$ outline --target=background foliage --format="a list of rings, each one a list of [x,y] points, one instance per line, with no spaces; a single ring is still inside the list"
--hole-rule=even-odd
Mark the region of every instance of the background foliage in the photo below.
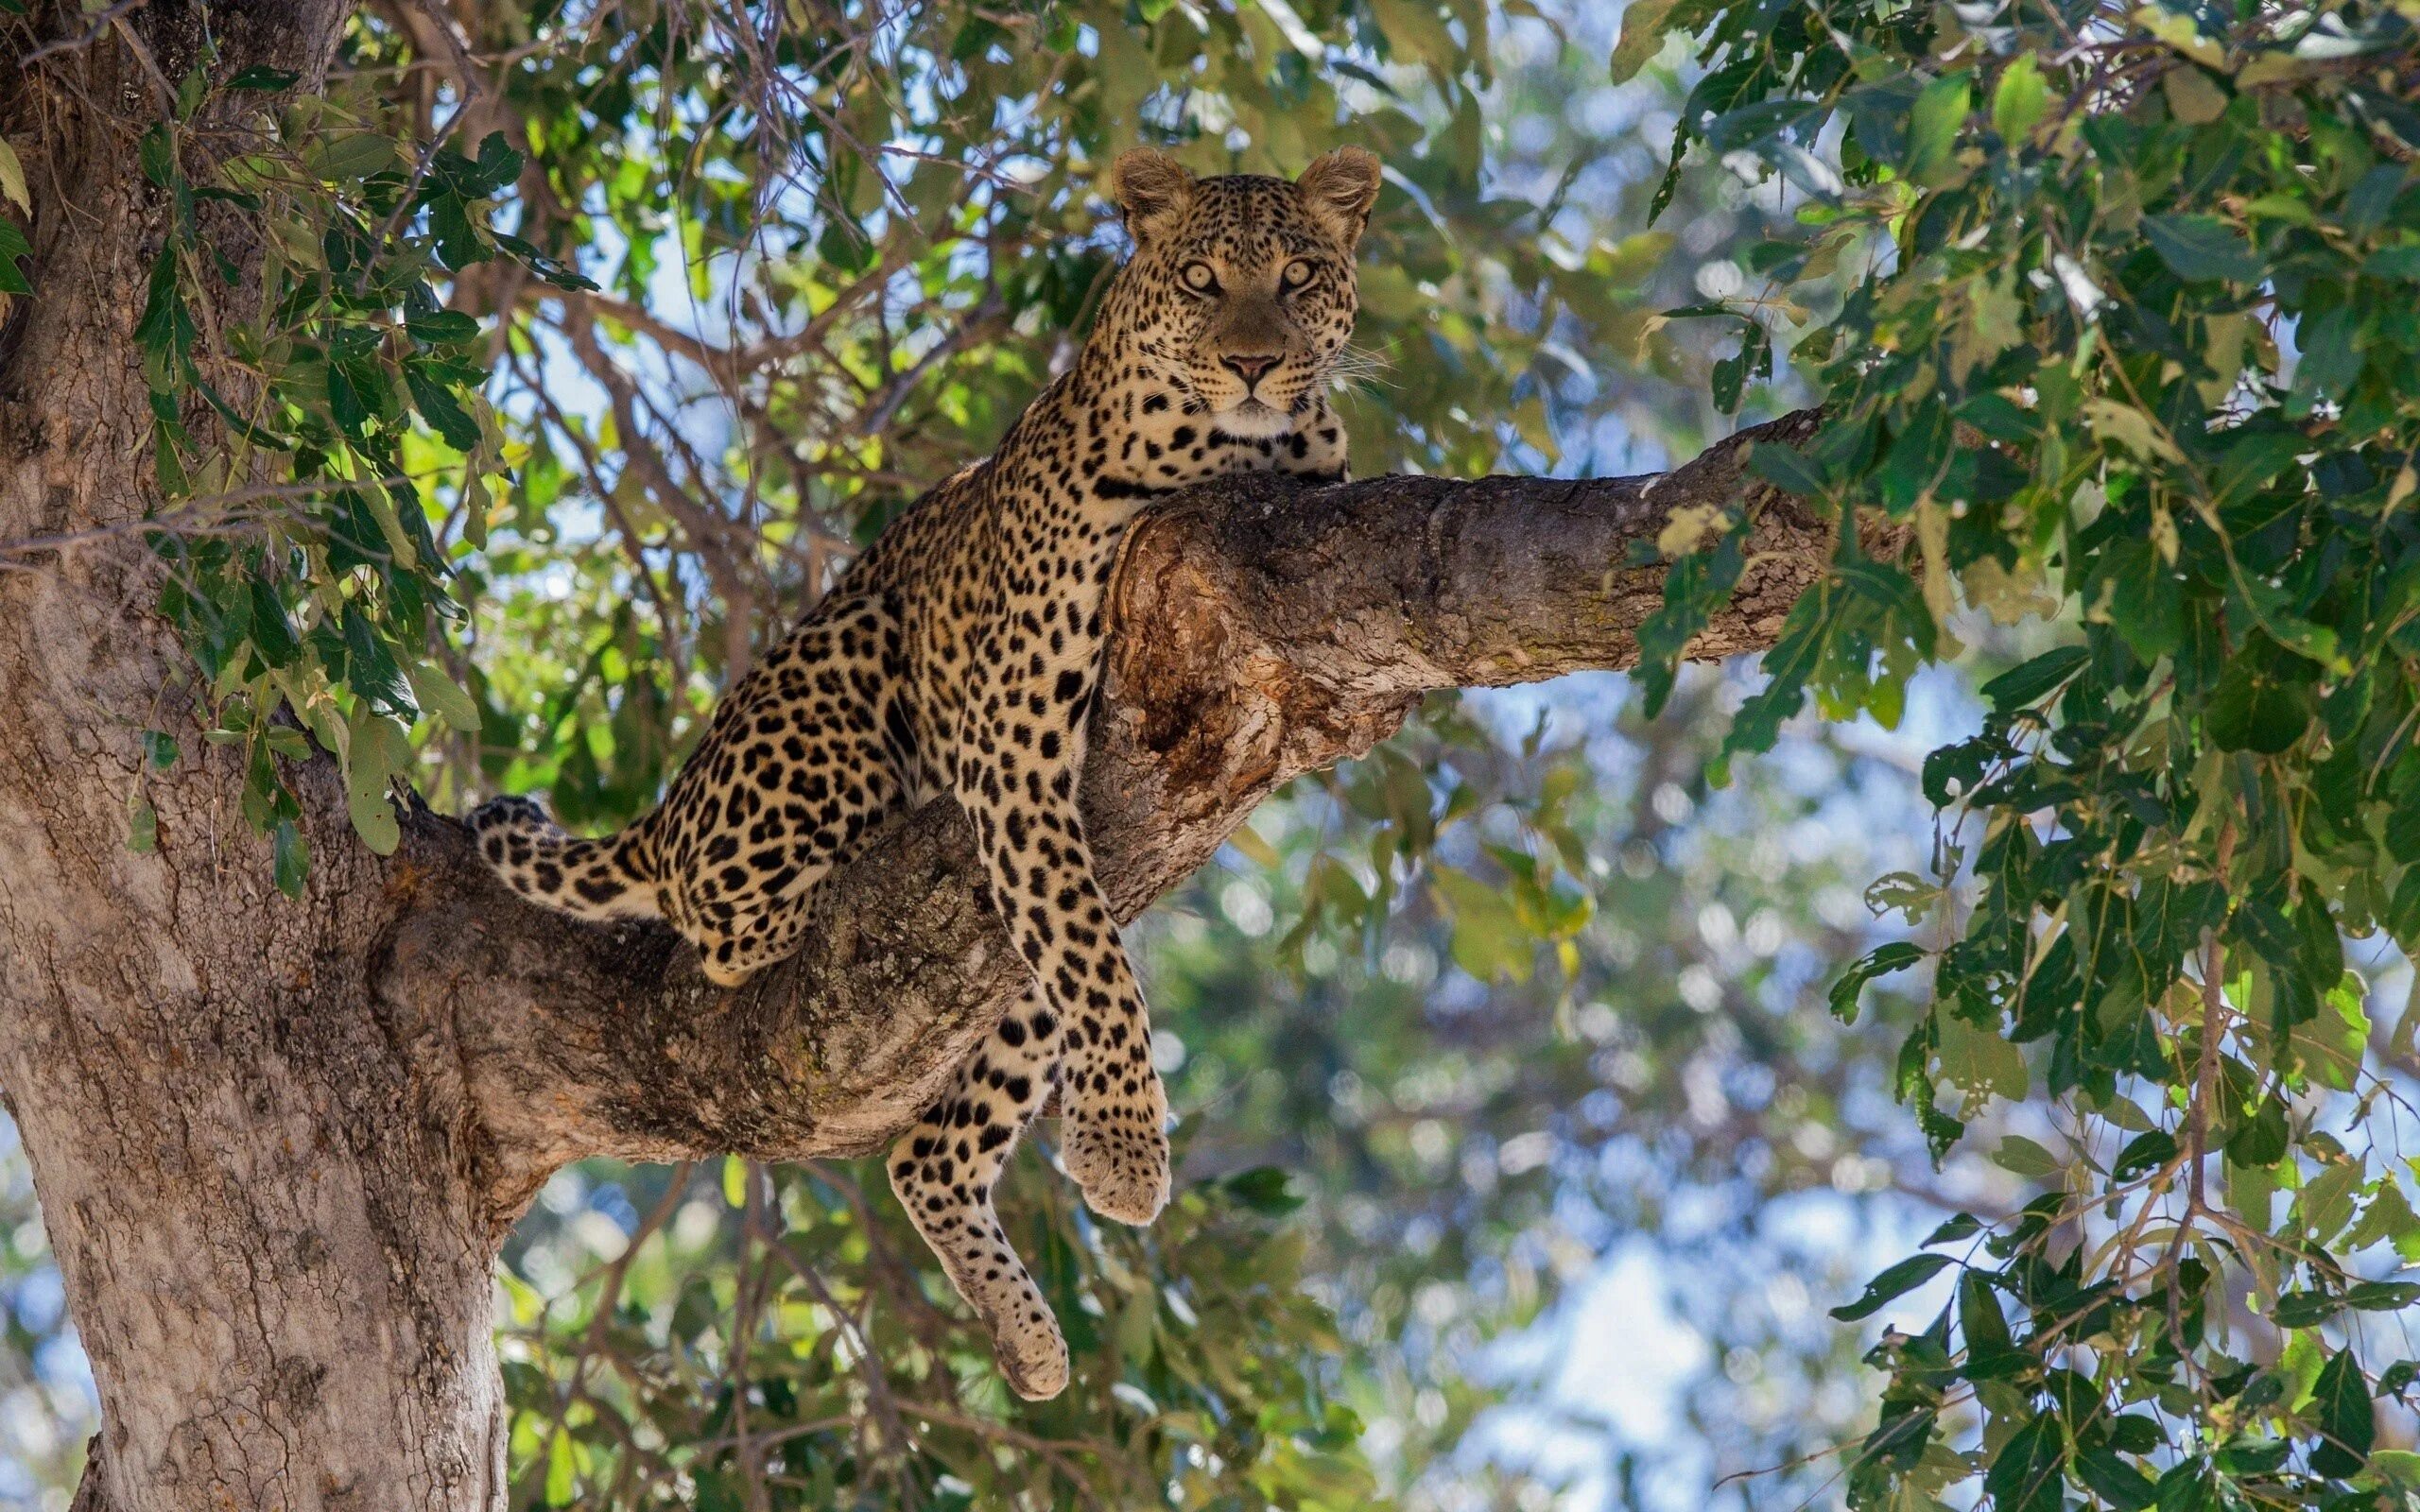
[[[343,758],[361,837],[390,845],[394,777],[452,808],[487,790],[544,787],[575,825],[613,825],[647,805],[721,686],[920,488],[986,449],[1077,340],[1119,242],[1097,192],[1117,148],[1171,144],[1199,169],[1290,170],[1338,140],[1378,147],[1391,169],[1363,266],[1368,378],[1344,401],[1359,469],[1639,471],[1787,402],[1826,402],[1824,435],[1756,464],[1785,489],[1908,526],[1901,558],[1841,553],[1757,678],[1672,677],[1668,659],[1743,565],[1737,519],[1676,521],[1671,596],[1645,676],[1439,704],[1372,758],[1293,788],[1139,930],[1183,1125],[1184,1191],[1152,1230],[1097,1229],[1040,1158],[1021,1158],[1002,1206],[1071,1332],[1078,1382],[1058,1402],[1021,1406],[869,1169],[578,1167],[551,1184],[506,1256],[515,1498],[528,1506],[1113,1506],[1974,1505],[2375,1504],[2413,1488],[2399,1266],[2420,1251],[2403,1153],[2415,1021],[2383,998],[2420,923],[2420,708],[2411,679],[2420,224],[2411,8],[2302,9],[1634,1],[1617,37],[1601,8],[1474,0],[396,4],[363,10],[324,100],[198,54],[164,74],[138,148],[171,220],[143,306],[170,594],[226,741],[250,749],[259,864],[298,891],[309,867],[279,766],[316,742]],[[57,1500],[90,1413],[21,1170],[7,1190],[3,1500]],[[40,12],[5,25],[46,41],[83,26]]]
[[[1841,981],[1835,1009],[1854,1020],[1861,981],[1928,962],[1932,1002],[1904,1040],[1895,1084],[1938,1155],[1991,1098],[2048,1100],[2061,1138],[2000,1143],[1997,1159],[2043,1194],[1997,1221],[1955,1216],[1837,1316],[1853,1321],[1927,1280],[1955,1274],[1955,1298],[1917,1333],[1886,1336],[1869,1359],[1890,1375],[1878,1423],[1847,1471],[1852,1506],[1923,1505],[1979,1488],[1996,1507],[2369,1504],[2420,1490],[2420,1458],[2379,1438],[2420,1370],[2399,1315],[2420,1290],[2389,1278],[2420,1249],[2400,1148],[2413,1015],[2394,1023],[2374,1062],[2366,981],[2347,965],[2345,940],[2420,938],[2420,757],[2412,748],[2420,544],[2407,507],[2420,485],[2420,203],[2414,11],[2408,6],[2145,9],[2029,4],[1923,12],[1887,5],[1800,11],[1682,4],[1632,16],[1697,32],[1703,64],[1676,144],[1750,156],[1808,195],[1800,234],[1750,251],[1764,288],[1719,311],[1744,323],[1743,364],[1785,347],[1829,398],[1829,424],[1803,452],[1764,451],[1758,469],[1791,491],[1909,522],[1918,546],[1905,566],[1866,560],[1844,532],[1833,577],[1799,603],[1724,750],[1757,751],[1810,693],[1827,713],[1895,714],[1909,668],[1941,653],[1955,593],[2004,611],[2073,606],[2079,634],[1984,684],[1981,732],[1933,751],[1922,769],[1939,836],[1929,865],[1889,900],[1933,940],[1879,947]],[[1665,612],[1685,621],[1701,588],[1737,574],[1737,535],[1714,521]],[[1844,258],[1864,267],[1828,318],[1796,283]]]

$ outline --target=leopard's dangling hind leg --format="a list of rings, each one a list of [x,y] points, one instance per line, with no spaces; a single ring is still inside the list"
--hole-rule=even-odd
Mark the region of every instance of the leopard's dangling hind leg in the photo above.
[[[1012,1389],[1026,1400],[1046,1400],[1063,1389],[1069,1377],[1067,1349],[1054,1315],[1000,1225],[993,1201],[994,1188],[1019,1137],[1046,1100],[1058,1051],[1051,1014],[1034,989],[1011,1009],[989,1040],[960,1067],[952,1089],[894,1148],[887,1164],[895,1195],[994,1342],[996,1363]]]
[[[512,891],[533,902],[584,919],[598,920],[659,918],[662,912],[657,885],[648,869],[644,834],[636,828],[596,840],[574,837],[555,823],[541,805],[526,798],[505,796],[481,804],[466,819],[483,858]]]

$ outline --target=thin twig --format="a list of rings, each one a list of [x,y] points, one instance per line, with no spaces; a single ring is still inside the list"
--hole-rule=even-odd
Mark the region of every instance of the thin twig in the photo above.
[[[86,30],[78,36],[50,43],[27,54],[19,65],[23,68],[29,68],[49,57],[88,48],[123,17],[147,5],[149,0],[119,0],[95,17]]]

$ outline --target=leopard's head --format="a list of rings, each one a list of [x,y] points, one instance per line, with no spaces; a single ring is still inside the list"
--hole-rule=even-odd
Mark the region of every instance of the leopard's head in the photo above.
[[[1222,429],[1238,436],[1282,436],[1310,405],[1346,347],[1357,307],[1354,253],[1379,187],[1379,163],[1367,150],[1345,146],[1316,159],[1296,180],[1243,175],[1197,179],[1169,156],[1145,147],[1128,151],[1114,165],[1114,189],[1135,248],[1105,302],[1097,333],[1184,390]]]

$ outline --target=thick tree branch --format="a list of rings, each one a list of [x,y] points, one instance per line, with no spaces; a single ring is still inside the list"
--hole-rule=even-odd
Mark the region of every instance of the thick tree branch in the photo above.
[[[1745,473],[1749,441],[1804,439],[1815,417],[1800,413],[1727,440],[1671,474],[1616,480],[1383,478],[1315,490],[1272,476],[1228,480],[1171,500],[1134,530],[1112,591],[1113,644],[1084,793],[1103,884],[1125,919],[1206,860],[1269,792],[1294,776],[1368,750],[1435,689],[1513,684],[1635,661],[1635,629],[1660,602],[1662,569],[1618,565],[1679,507],[1749,500],[1755,566],[1691,653],[1713,658],[1765,647],[1830,552],[1829,524]],[[687,947],[654,926],[608,931],[540,912],[492,885],[453,821],[419,815],[394,877],[411,895],[389,936],[376,988],[394,1033],[451,1040],[500,1222],[557,1163],[597,1153],[660,1160],[726,1151],[777,1159],[877,1149],[911,1120],[1021,985],[1021,970],[978,898],[971,833],[952,804],[937,803],[889,826],[865,857],[823,885],[824,923],[796,958],[731,994],[704,982]]]

